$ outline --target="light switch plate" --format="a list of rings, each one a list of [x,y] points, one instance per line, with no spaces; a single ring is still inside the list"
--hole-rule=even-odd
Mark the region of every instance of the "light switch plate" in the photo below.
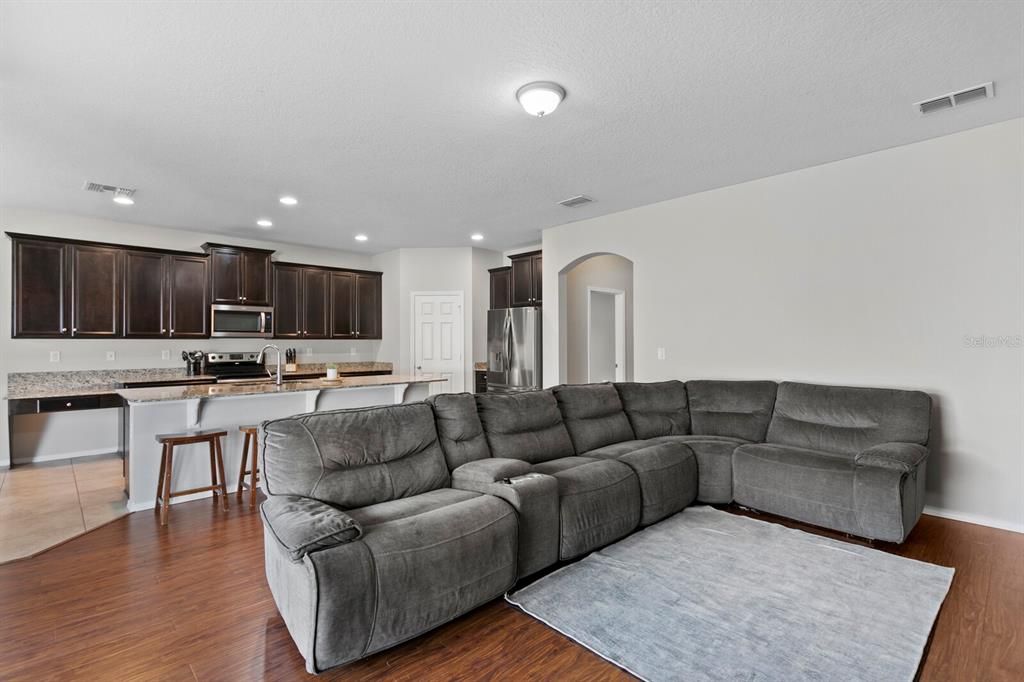
[[[115,361],[116,359],[116,352],[112,351],[107,351],[106,354],[106,360],[109,361]]]
[[[657,359],[660,360],[665,360],[666,358],[666,351],[664,347],[658,347],[657,350]]]
[[[49,351],[49,362],[60,362],[60,351]]]
[[[170,360],[170,351],[168,350],[162,350],[161,353],[161,360]]]

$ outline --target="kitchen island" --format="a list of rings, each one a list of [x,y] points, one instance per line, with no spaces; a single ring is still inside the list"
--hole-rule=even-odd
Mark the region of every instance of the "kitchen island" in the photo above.
[[[244,425],[257,425],[263,421],[308,412],[411,402],[427,397],[432,383],[448,381],[443,377],[421,374],[412,376],[392,375],[347,377],[335,383],[323,380],[289,381],[277,386],[272,380],[247,383],[185,385],[121,389],[116,392],[124,402],[123,415],[126,484],[129,512],[153,508],[160,463],[160,447],[155,439],[156,434],[177,433],[193,430],[222,429],[228,432],[222,444],[227,487],[230,493],[237,487],[243,437],[238,428]],[[172,488],[180,490],[210,485],[209,451],[203,444],[175,448]],[[206,492],[172,499],[175,503],[212,495]]]

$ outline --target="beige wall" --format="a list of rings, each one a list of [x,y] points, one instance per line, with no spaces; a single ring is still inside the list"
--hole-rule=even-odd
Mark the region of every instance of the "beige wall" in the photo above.
[[[558,383],[560,373],[558,271],[587,253],[618,253],[634,262],[635,376],[642,381],[670,378],[762,378],[921,389],[935,396],[939,418],[928,475],[928,500],[932,510],[968,520],[1024,530],[1024,348],[1024,196],[1024,118],[550,229],[544,232],[544,283],[545,384]],[[665,348],[665,360],[657,360],[657,348]]]

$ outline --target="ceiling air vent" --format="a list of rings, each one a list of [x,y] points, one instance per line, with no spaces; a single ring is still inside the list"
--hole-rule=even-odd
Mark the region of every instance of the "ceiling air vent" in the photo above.
[[[136,191],[135,189],[127,188],[91,182],[86,181],[82,189],[90,192],[105,193],[107,192],[124,195],[131,197]]]
[[[988,82],[983,84],[923,101],[915,103],[921,114],[928,114],[940,110],[954,108],[970,102],[993,97],[994,93],[994,82]]]
[[[561,205],[567,207],[576,207],[593,202],[593,199],[585,195],[577,195],[558,202]]]

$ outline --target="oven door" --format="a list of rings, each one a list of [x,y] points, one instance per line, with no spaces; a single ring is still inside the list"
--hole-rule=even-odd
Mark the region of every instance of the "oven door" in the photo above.
[[[268,307],[215,304],[211,306],[211,337],[250,338],[273,338],[273,307]]]

